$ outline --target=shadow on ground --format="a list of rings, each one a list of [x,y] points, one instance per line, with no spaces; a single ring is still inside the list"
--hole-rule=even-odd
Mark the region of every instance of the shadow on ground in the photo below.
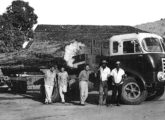
[[[4,91],[0,91],[0,92],[1,95],[0,100],[10,100],[25,99],[31,99],[37,101],[42,102],[42,100],[40,92],[36,90],[35,91],[29,90],[28,89],[27,93],[18,93],[10,91],[5,90],[7,91],[2,90]],[[7,96],[9,95],[15,95],[13,96]]]
[[[38,102],[43,102],[44,100],[41,95],[39,90],[28,90],[27,92],[23,94],[21,93],[16,93],[9,91],[4,91],[2,92],[1,90],[0,94],[5,94],[0,97],[0,100],[9,100],[24,99],[31,99]],[[66,97],[66,101],[70,103],[75,105],[79,105],[79,95],[78,91],[74,93],[68,93]],[[98,105],[99,95],[97,91],[92,91],[91,93],[90,91],[87,99],[86,102],[89,104]],[[5,95],[7,94],[11,94],[16,96],[15,97],[11,96],[13,97],[9,97]],[[108,96],[108,100],[107,98],[108,103],[110,103],[110,97],[112,96]]]

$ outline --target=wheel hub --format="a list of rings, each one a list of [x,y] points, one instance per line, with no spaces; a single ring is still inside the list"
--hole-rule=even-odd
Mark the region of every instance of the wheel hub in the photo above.
[[[138,84],[134,82],[131,82],[127,84],[124,88],[126,96],[130,99],[135,99],[139,97],[141,93],[140,90],[140,88]]]

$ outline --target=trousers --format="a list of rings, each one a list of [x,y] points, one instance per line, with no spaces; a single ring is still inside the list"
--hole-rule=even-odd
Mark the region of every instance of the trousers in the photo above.
[[[80,103],[83,104],[84,104],[88,96],[88,81],[80,81],[79,85],[80,91]]]
[[[107,103],[108,91],[108,86],[107,81],[100,81],[99,92],[99,105],[102,105]]]
[[[45,85],[45,93],[46,97],[45,98],[45,102],[52,102],[52,100],[51,99],[53,90],[53,86]]]
[[[62,102],[65,102],[65,94],[67,91],[67,85],[59,85],[59,91]]]
[[[117,104],[119,104],[121,95],[121,91],[123,91],[121,89],[122,85],[115,85],[113,90],[112,93],[112,101],[116,101]]]

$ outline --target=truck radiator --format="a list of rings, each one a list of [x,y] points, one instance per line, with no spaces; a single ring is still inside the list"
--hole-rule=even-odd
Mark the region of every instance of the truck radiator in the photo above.
[[[162,58],[162,69],[165,74],[165,58]]]

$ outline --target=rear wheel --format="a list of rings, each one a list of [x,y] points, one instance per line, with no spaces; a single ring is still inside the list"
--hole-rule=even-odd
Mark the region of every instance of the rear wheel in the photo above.
[[[26,93],[27,89],[27,82],[25,81],[20,81],[19,84],[19,89],[20,89],[19,93]]]
[[[11,84],[12,82],[11,89],[12,91],[18,93],[26,93],[27,89],[27,82],[25,81],[12,81]]]
[[[147,96],[147,91],[142,89],[142,88],[138,82],[132,77],[127,77],[129,78],[126,78],[124,83],[123,84],[122,88],[121,101],[126,104],[129,104],[134,105],[139,104],[145,100]]]
[[[164,94],[165,88],[164,87],[160,87],[159,89],[154,92],[154,93],[149,96],[148,96],[146,100],[150,101],[151,100],[157,100]]]

